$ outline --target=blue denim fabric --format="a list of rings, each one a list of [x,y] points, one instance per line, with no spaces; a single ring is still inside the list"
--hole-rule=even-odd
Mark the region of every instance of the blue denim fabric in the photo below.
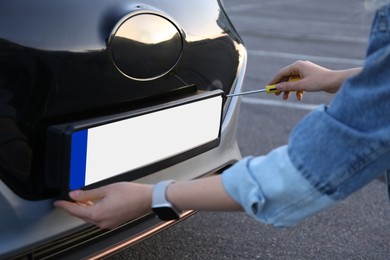
[[[374,19],[370,37],[370,42],[363,70],[360,74],[345,81],[342,87],[329,106],[324,106],[307,115],[293,130],[287,147],[282,147],[265,156],[255,158],[251,157],[246,158],[224,172],[222,176],[223,185],[228,194],[240,204],[241,204],[247,213],[260,221],[278,226],[291,226],[308,217],[331,206],[336,201],[344,198],[367,184],[390,168],[390,6],[379,9]]]
[[[381,9],[377,12],[373,24],[369,47],[363,70],[360,74],[345,81],[342,87],[330,105],[322,110],[318,110],[310,114],[294,129],[289,142],[289,154],[292,161],[295,166],[309,182],[321,192],[326,194],[337,200],[344,198],[353,192],[367,184],[390,168],[390,26],[390,6]]]
[[[222,176],[223,185],[228,194],[243,207],[246,213],[259,221],[279,227],[291,226],[312,215],[334,204],[334,200],[327,196],[317,191],[295,168],[292,164],[287,153],[287,147],[283,146],[270,152],[267,156],[253,157],[249,157],[245,158],[224,172]]]

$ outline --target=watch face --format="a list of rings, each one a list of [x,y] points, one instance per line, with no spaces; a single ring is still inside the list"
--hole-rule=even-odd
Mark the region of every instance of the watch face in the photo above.
[[[157,207],[159,208],[154,208],[152,209],[155,214],[159,217],[159,219],[166,221],[167,220],[179,219],[180,217],[178,213],[173,209],[169,207]]]

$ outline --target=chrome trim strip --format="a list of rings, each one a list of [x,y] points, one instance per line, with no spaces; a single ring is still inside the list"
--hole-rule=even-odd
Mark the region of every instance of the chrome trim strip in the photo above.
[[[106,249],[88,257],[88,258],[85,259],[94,260],[98,260],[113,254],[119,251],[137,243],[158,233],[159,232],[172,226],[196,213],[196,211],[192,210],[191,210],[183,212],[180,216],[180,219],[163,222],[160,223],[147,230],[129,238],[128,240],[125,240],[120,243]]]

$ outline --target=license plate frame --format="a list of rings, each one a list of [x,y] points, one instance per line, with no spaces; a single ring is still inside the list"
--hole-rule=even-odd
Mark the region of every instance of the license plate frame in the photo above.
[[[61,197],[68,198],[69,191],[79,189],[90,189],[111,183],[122,181],[131,181],[153,173],[205,152],[218,146],[220,142],[224,96],[223,92],[218,90],[208,92],[204,92],[182,99],[146,108],[113,115],[51,126],[47,128],[45,175],[46,183],[50,187],[60,189]],[[106,172],[111,167],[106,167],[108,162],[116,166],[124,164],[114,169],[123,169],[117,172],[113,171]],[[161,150],[151,155],[145,159],[147,152],[154,148]],[[168,140],[177,138],[174,143],[168,147]],[[126,152],[130,154],[128,163],[124,160]],[[133,142],[137,144],[132,147],[127,147]],[[153,131],[158,136],[149,136]],[[121,138],[126,139],[121,147]],[[141,135],[136,139],[134,133]],[[136,156],[139,162],[134,163]],[[115,154],[122,159],[115,158]],[[161,143],[155,144],[159,139]],[[116,150],[121,150],[118,155]],[[147,147],[139,147],[143,144]],[[126,135],[129,130],[133,131]],[[191,130],[192,126],[197,128]],[[111,139],[108,143],[106,139]]]

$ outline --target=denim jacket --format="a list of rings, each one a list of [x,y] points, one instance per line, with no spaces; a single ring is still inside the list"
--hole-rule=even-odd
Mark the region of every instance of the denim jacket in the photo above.
[[[245,158],[224,172],[222,178],[225,190],[244,208],[247,213],[260,221],[278,226],[290,226],[325,209],[366,185],[390,168],[390,5],[378,9],[376,13],[371,30],[368,49],[362,72],[358,75],[347,79],[329,106],[324,106],[310,113],[300,122],[296,126],[291,133],[288,145],[276,149],[265,156]]]

